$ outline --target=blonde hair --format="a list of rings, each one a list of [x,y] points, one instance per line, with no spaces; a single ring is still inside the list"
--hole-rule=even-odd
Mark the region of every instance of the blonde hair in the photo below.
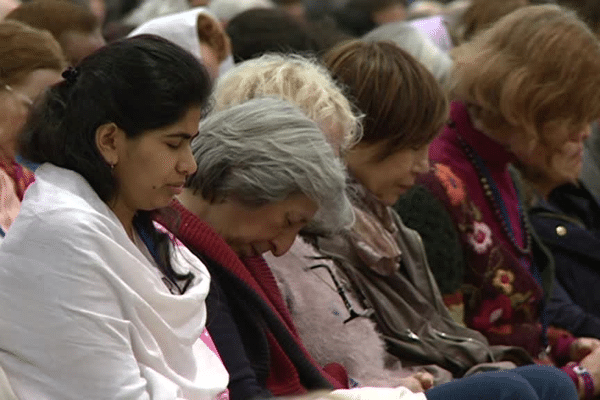
[[[257,97],[280,97],[298,106],[307,116],[318,124],[323,131],[330,127],[340,128],[343,133],[343,140],[341,144],[341,150],[347,149],[360,140],[361,132],[359,118],[353,109],[351,104],[325,68],[316,61],[295,55],[266,54],[258,58],[252,59],[238,64],[224,75],[219,78],[214,93],[215,100],[214,105],[217,110],[227,108]],[[330,143],[332,138],[326,137]]]
[[[502,18],[490,28],[475,36],[472,41],[457,47],[453,52],[454,66],[451,75],[451,93],[454,98],[463,101],[472,107],[475,115],[487,130],[499,138],[508,138],[516,132],[526,135],[522,143],[534,144],[538,141],[547,142],[556,139],[555,133],[561,129],[543,129],[550,127],[567,127],[572,130],[600,116],[600,44],[592,32],[574,14],[554,5],[526,6]]]

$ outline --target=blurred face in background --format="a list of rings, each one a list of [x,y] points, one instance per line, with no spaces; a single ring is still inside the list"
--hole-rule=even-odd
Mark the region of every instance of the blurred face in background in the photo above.
[[[16,8],[20,5],[20,1],[16,0],[0,0],[0,20],[1,20],[11,11]]]
[[[583,157],[584,141],[590,136],[591,130],[589,123],[576,127],[546,127],[554,132],[552,136],[555,140],[537,143],[531,152],[527,156],[517,155],[519,161],[527,178],[538,187],[543,194],[547,195],[554,189],[566,183],[575,183],[580,175],[583,163]]]
[[[18,82],[8,85],[0,85],[0,149],[5,156],[13,160],[16,155],[16,151],[18,135],[26,121],[29,111],[33,104],[37,99],[47,88],[61,80],[61,71],[49,69],[37,69],[28,74]]]
[[[373,22],[378,25],[382,25],[393,22],[401,21],[407,19],[407,12],[406,7],[402,4],[393,4],[380,10],[374,12],[372,15]]]
[[[60,42],[64,52],[71,66],[75,66],[84,58],[105,45],[106,43],[100,31],[100,28],[97,29],[91,32],[67,31],[61,35]]]

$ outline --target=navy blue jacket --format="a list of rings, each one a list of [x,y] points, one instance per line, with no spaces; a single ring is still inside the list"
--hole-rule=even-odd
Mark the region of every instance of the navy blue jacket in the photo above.
[[[559,187],[552,192],[547,200],[539,199],[529,212],[531,222],[539,236],[555,258],[556,280],[548,309],[549,324],[566,329],[575,335],[600,338],[600,205],[595,197],[582,185],[567,184]]]

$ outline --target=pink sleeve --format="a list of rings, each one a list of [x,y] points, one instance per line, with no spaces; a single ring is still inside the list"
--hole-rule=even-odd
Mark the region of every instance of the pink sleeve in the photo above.
[[[219,353],[207,329],[205,328],[202,333],[200,338],[213,353],[222,361]],[[229,390],[225,389],[226,390],[222,392],[217,396],[217,400],[229,400]]]

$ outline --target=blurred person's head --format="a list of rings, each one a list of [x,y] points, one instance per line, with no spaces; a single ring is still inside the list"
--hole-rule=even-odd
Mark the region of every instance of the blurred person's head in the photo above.
[[[557,3],[572,10],[576,11],[578,15],[583,21],[587,23],[590,28],[596,35],[600,36],[600,0],[557,0]]]
[[[229,39],[218,21],[203,8],[196,8],[191,10],[160,17],[149,21],[141,25],[130,33],[129,37],[141,34],[153,34],[164,38],[182,47],[191,53],[206,66],[214,81],[219,75],[221,67],[231,55],[231,48]]]
[[[551,146],[540,143],[533,150],[526,158],[520,157],[515,164],[520,171],[527,182],[536,190],[538,194],[544,197],[548,197],[553,190],[564,184],[570,183],[577,184],[583,165],[584,141],[589,138],[591,131],[590,125],[581,127],[580,132],[575,132],[569,136],[569,139],[559,146]]]
[[[275,4],[282,10],[297,20],[301,22],[306,22],[307,18],[307,13],[305,5],[303,0],[274,0]]]
[[[106,0],[68,0],[76,4],[81,5],[87,8],[94,14],[101,25],[103,25],[106,17],[107,11],[107,5]]]
[[[589,29],[574,13],[553,5],[526,6],[502,18],[488,29],[479,33],[470,41],[453,50],[454,67],[451,76],[451,93],[454,98],[468,104],[472,116],[483,131],[507,148],[524,162],[537,145],[559,148],[567,141],[581,136],[581,131],[592,121],[600,116],[600,44],[595,36]]]
[[[430,39],[426,36],[414,26],[407,22],[399,22],[397,23],[384,25],[373,30],[363,37],[363,40],[370,42],[385,41],[390,41],[409,53],[425,66],[434,76],[443,88],[447,86],[452,65],[452,61],[449,55],[444,52]]]
[[[455,33],[459,42],[464,42],[468,41],[476,34],[481,31],[490,27],[495,22],[504,16],[519,8],[530,5],[530,0],[471,0],[471,4],[462,15],[455,27]]]
[[[84,6],[75,4],[67,0],[35,0],[21,5],[8,14],[6,19],[19,21],[36,28],[49,31],[60,44],[68,62],[72,65],[76,64],[82,59],[104,45],[105,41],[100,32],[100,22],[92,12]]]
[[[349,33],[356,36],[361,36],[378,26],[393,22],[404,20],[407,16],[407,4],[406,0],[349,0],[345,5],[337,10],[335,14],[340,27]]]
[[[310,20],[307,22],[309,31],[311,32],[312,39],[315,44],[317,54],[321,54],[343,42],[354,39],[354,36],[339,28],[335,20],[330,16],[325,16],[318,20]]]
[[[355,40],[338,46],[324,55],[324,61],[335,79],[347,87],[349,96],[364,115],[362,138],[344,157],[353,176],[385,205],[391,206],[414,185],[417,175],[428,171],[428,147],[447,119],[448,103],[445,94],[431,73],[411,55],[394,44],[387,42],[367,42]]]
[[[275,5],[272,0],[211,0],[209,7],[210,11],[220,20],[224,27],[228,25],[229,21],[238,15],[246,11],[257,8],[275,8]]]
[[[419,1],[412,2],[408,8],[408,18],[410,19],[425,18],[440,15],[444,12],[444,5],[438,1],[426,0],[421,0]]]
[[[60,46],[49,32],[36,29],[16,21],[1,21],[0,26],[0,148],[3,155],[11,159],[15,158],[19,132],[24,124],[30,109],[36,101],[48,87],[61,80],[61,72],[67,66]]]
[[[353,110],[351,104],[325,68],[314,60],[298,56],[267,54],[255,59],[248,60],[237,65],[219,79],[214,91],[214,109],[221,110],[254,98],[267,97],[278,97],[293,103],[311,119],[318,124],[336,153],[340,154],[359,140],[361,133],[359,119]]]
[[[316,44],[306,26],[280,9],[252,9],[239,14],[228,23],[226,31],[231,40],[234,61],[239,62],[271,52],[308,54],[317,51]]]
[[[0,0],[0,20],[4,19],[4,18],[8,13],[21,4],[19,0]]]

